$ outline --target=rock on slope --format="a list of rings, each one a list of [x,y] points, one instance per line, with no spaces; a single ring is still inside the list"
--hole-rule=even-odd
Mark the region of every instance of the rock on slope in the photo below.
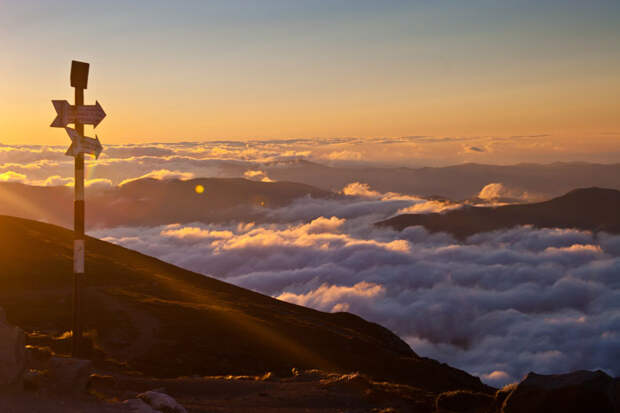
[[[563,374],[542,375],[531,372],[520,382],[511,384],[497,391],[494,398],[487,393],[480,393],[468,391],[453,391],[440,394],[436,399],[435,413],[588,413],[592,412],[601,413],[620,413],[620,378],[613,378],[601,371],[582,371]]]
[[[23,331],[19,328],[8,324],[6,320],[4,310],[0,307],[0,387],[16,384],[20,380],[25,368],[25,336]]]
[[[503,404],[501,413],[573,413],[582,412],[615,413],[620,412],[620,378],[613,379],[604,372],[600,371],[576,371],[568,374],[542,375],[531,373],[510,392]]]

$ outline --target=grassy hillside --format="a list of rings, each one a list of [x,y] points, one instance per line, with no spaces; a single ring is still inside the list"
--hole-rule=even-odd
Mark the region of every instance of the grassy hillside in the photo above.
[[[418,357],[403,341],[386,329],[348,313],[329,314],[286,303],[188,271],[116,245],[90,238],[87,242],[87,271],[84,295],[85,328],[92,343],[85,354],[101,366],[115,366],[158,377],[230,374],[261,374],[267,371],[285,375],[292,368],[319,368],[331,371],[359,371],[379,379],[388,379],[436,390],[459,388],[483,389],[478,379],[435,361]],[[0,306],[6,310],[9,321],[27,330],[31,344],[51,346],[56,352],[68,352],[69,341],[63,333],[70,329],[72,280],[72,232],[52,225],[0,215]]]

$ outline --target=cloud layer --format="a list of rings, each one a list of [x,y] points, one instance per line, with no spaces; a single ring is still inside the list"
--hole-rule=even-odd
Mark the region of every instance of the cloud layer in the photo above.
[[[540,144],[550,138],[545,135],[504,138],[500,137],[448,137],[414,136],[386,138],[327,138],[268,140],[155,143],[118,145],[105,144],[99,162],[89,161],[90,166],[94,168],[94,177],[109,179],[117,184],[123,180],[135,178],[160,169],[176,170],[201,176],[243,176],[246,171],[260,171],[262,166],[289,162],[301,159],[337,166],[383,165],[404,166],[435,165],[449,163],[455,164],[470,160],[470,154],[477,154],[473,159],[479,162],[478,154],[503,149],[510,151],[530,148],[532,143]],[[32,181],[44,181],[48,176],[57,175],[64,177],[71,176],[72,159],[64,155],[66,146],[18,145],[0,145],[0,173],[11,171],[27,175],[24,179]],[[465,145],[466,150],[461,150],[461,145]]]
[[[475,197],[486,184],[493,183],[502,187],[490,187],[481,193],[482,197],[534,200],[560,195],[578,187],[594,186],[619,188],[620,165],[600,166],[574,163],[546,165],[524,164],[505,166],[480,165],[481,162],[496,163],[498,151],[511,153],[526,148],[531,157],[531,145],[545,143],[549,136],[491,137],[443,137],[411,136],[409,137],[364,139],[354,138],[187,142],[116,145],[106,144],[99,160],[87,159],[87,176],[91,179],[107,179],[115,186],[124,181],[168,171],[184,176],[229,178],[236,177],[265,181],[289,181],[305,183],[324,189],[337,190],[354,181],[366,182],[385,193],[391,191],[413,195],[438,196],[459,200]],[[0,180],[41,185],[52,185],[59,180],[69,180],[73,175],[73,159],[64,155],[67,146],[0,145]],[[443,168],[419,168],[446,163],[456,166]],[[483,153],[470,148],[484,148]],[[462,145],[467,145],[468,150],[462,150]],[[433,157],[440,153],[440,160]]]
[[[614,376],[620,373],[620,237],[572,230],[521,228],[476,235],[461,243],[446,234],[429,234],[421,227],[411,227],[400,233],[371,226],[368,214],[349,214],[350,218],[326,216],[295,224],[171,225],[152,228],[118,228],[99,231],[94,235],[196,271],[288,301],[326,311],[349,311],[386,326],[404,338],[418,354],[441,360],[480,376],[487,383],[500,385],[517,380],[529,371],[547,373],[581,369],[604,369]]]

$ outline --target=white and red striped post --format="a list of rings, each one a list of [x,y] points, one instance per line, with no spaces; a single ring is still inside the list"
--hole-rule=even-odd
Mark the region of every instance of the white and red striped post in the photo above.
[[[50,126],[64,128],[72,142],[65,155],[75,157],[74,180],[74,247],[73,262],[74,286],[73,293],[72,354],[75,358],[79,355],[82,341],[82,320],[81,307],[85,268],[85,210],[84,187],[84,153],[92,154],[97,158],[103,149],[97,136],[93,138],[84,136],[84,125],[89,124],[96,127],[106,115],[97,101],[95,105],[84,105],[84,91],[87,87],[88,80],[89,64],[77,61],[72,61],[70,77],[70,85],[75,88],[75,103],[72,107],[66,100],[51,100],[57,115]],[[75,129],[65,127],[69,123],[74,123]]]
[[[85,271],[85,212],[84,189],[84,153],[80,152],[75,156],[74,173],[74,244],[73,267],[74,280],[73,299],[72,344],[72,356],[75,357],[79,356],[82,337],[81,297],[82,293],[81,289]],[[75,108],[84,105],[84,91],[87,87],[89,64],[84,62],[72,61],[71,72],[71,86],[75,88]],[[84,136],[84,125],[77,120],[74,123],[76,130],[80,136]]]

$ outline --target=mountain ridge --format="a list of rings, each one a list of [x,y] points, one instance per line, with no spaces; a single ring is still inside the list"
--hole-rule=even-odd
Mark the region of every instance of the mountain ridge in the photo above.
[[[558,162],[549,164],[527,163],[523,164],[499,165],[471,163],[443,166],[435,166],[414,168],[410,167],[385,167],[373,166],[359,167],[333,166],[310,162],[305,162],[289,168],[280,166],[274,167],[267,166],[263,168],[269,177],[278,181],[283,180],[305,183],[322,189],[336,191],[353,182],[367,183],[374,190],[381,192],[394,192],[427,197],[436,194],[454,200],[467,199],[477,195],[483,187],[491,183],[501,183],[507,187],[535,194],[540,198],[549,198],[563,194],[574,188],[595,186],[620,189],[620,163],[608,164],[569,162]]]
[[[399,230],[411,226],[420,225],[432,232],[448,232],[460,238],[464,238],[477,233],[509,228],[521,225],[530,225],[541,228],[572,228],[597,232],[602,231],[616,234],[620,233],[620,218],[617,213],[620,208],[620,190],[591,187],[575,189],[559,197],[546,201],[536,203],[490,207],[482,207],[468,206],[443,213],[421,214],[404,214],[376,223],[380,226],[389,226]]]
[[[303,196],[311,196],[315,198],[331,198],[339,195],[306,184],[290,182],[260,182],[237,178],[195,178],[190,180],[142,178],[109,188],[86,189],[86,228],[132,225],[163,225],[172,223],[203,222],[223,222],[231,220],[258,220],[262,209],[284,206]],[[11,182],[0,182],[0,214],[32,219],[69,227],[73,224],[70,212],[73,205],[73,189],[65,186],[35,186]],[[195,190],[200,185],[202,193]]]

